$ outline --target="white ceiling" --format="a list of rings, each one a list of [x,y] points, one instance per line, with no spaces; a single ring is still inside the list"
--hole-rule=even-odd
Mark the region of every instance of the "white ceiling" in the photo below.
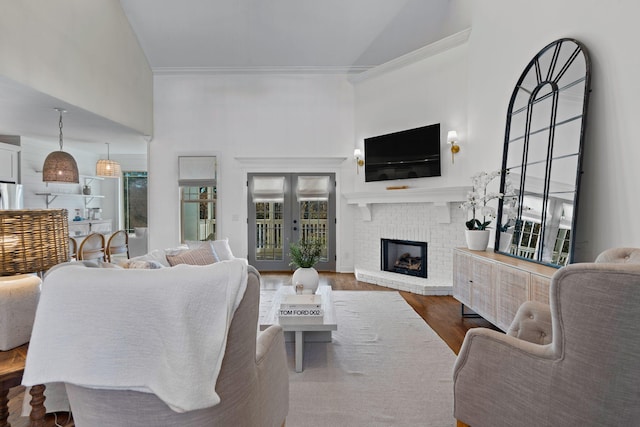
[[[276,71],[280,70],[358,72],[384,63],[469,27],[469,0],[124,0],[120,0],[126,14],[155,73],[197,70],[206,71]],[[111,142],[111,153],[146,153],[146,143],[129,129],[97,115],[66,105],[58,100],[0,77],[0,134],[23,135],[52,141],[52,149],[57,148],[58,130],[58,114],[52,107],[66,108],[70,113],[64,116],[65,145],[104,152],[104,142]]]
[[[154,71],[167,68],[227,68],[236,69],[297,67],[316,68],[360,69],[381,64],[469,27],[469,1],[465,0],[180,0],[120,0],[126,14]]]

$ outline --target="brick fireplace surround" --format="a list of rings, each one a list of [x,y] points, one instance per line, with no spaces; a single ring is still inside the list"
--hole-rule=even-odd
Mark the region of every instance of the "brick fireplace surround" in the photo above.
[[[362,216],[356,219],[354,229],[354,247],[355,275],[358,280],[391,288],[423,295],[452,295],[452,248],[465,246],[464,233],[466,217],[466,212],[458,207],[470,189],[467,186],[434,190],[420,189],[390,190],[382,193],[357,193],[345,194],[348,203],[359,206]],[[428,243],[428,278],[415,277],[380,270],[381,238],[390,239],[424,241]]]

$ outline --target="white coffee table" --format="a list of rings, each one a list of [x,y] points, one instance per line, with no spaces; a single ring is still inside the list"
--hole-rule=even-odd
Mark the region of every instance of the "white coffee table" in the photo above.
[[[324,315],[322,323],[312,324],[297,324],[290,321],[285,325],[281,325],[285,333],[285,341],[295,341],[295,368],[296,372],[302,372],[303,368],[303,364],[304,342],[331,342],[331,332],[337,329],[337,325],[334,307],[331,295],[331,287],[326,285],[320,285],[316,293],[322,296],[322,306],[324,310]],[[278,290],[273,293],[273,300],[270,302],[264,301],[267,305],[267,310],[260,320],[260,330],[264,330],[271,325],[276,324],[280,324],[277,313],[284,295],[294,295],[295,291],[293,286],[281,286]],[[269,293],[263,292],[260,298],[265,298]]]

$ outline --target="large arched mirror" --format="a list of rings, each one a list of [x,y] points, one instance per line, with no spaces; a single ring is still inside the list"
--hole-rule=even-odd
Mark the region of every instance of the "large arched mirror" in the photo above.
[[[498,252],[544,264],[560,267],[572,262],[574,247],[584,134],[590,86],[590,64],[588,55],[583,45],[573,39],[560,39],[546,46],[528,64],[517,83],[512,94],[507,115],[502,167],[501,190],[505,195],[499,204],[497,223],[500,232],[496,234],[495,248]]]

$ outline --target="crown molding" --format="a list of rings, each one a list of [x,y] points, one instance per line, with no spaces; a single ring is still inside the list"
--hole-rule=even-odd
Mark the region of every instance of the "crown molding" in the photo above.
[[[353,84],[357,84],[377,76],[402,68],[464,44],[468,41],[471,30],[471,27],[447,37],[423,47],[392,60],[375,67],[372,67],[360,73],[349,76],[349,81]]]
[[[154,67],[152,70],[154,76],[191,75],[219,75],[242,74],[254,75],[257,74],[320,74],[355,74],[364,72],[372,68],[372,66],[258,66],[254,67]]]
[[[211,75],[237,75],[302,74],[311,75],[315,74],[326,75],[348,75],[350,83],[358,83],[374,77],[425,59],[466,43],[471,31],[471,27],[423,47],[378,66],[258,66],[240,67],[228,66],[212,67],[152,67],[153,76]]]

